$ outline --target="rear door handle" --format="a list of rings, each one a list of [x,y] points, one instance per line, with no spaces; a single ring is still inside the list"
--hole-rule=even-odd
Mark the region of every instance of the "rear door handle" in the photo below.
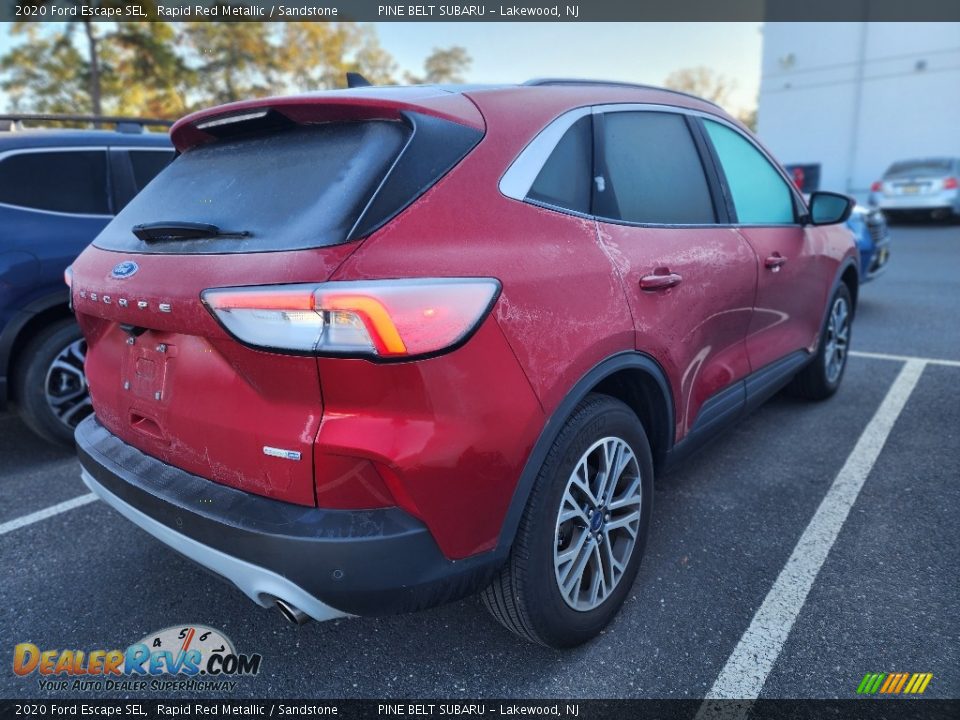
[[[682,281],[682,277],[676,273],[672,273],[665,269],[659,269],[653,273],[645,276],[641,278],[639,284],[641,289],[646,290],[657,290],[669,288],[677,285]]]
[[[770,269],[776,271],[787,262],[787,258],[783,256],[778,252],[775,252],[765,259],[765,266]]]

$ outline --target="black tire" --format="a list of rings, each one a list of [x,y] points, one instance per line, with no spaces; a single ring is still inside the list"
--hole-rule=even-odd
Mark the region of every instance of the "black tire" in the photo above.
[[[814,401],[824,400],[830,397],[837,391],[845,372],[849,351],[854,309],[850,292],[846,284],[841,283],[830,300],[827,320],[821,333],[816,356],[792,381],[787,389],[794,396]],[[830,350],[831,322],[831,315],[838,301],[845,303],[848,313],[846,323],[846,343],[838,375],[832,375],[827,366],[827,354]]]
[[[80,404],[69,418],[69,423],[63,422],[47,400],[48,373],[56,358],[75,342],[82,340],[80,329],[73,320],[65,319],[51,324],[43,329],[27,343],[19,354],[14,371],[13,383],[14,399],[18,411],[25,424],[38,435],[51,442],[66,445],[73,445],[73,427],[90,413],[88,396],[85,392],[74,401],[64,406],[64,410],[72,409],[75,405]],[[86,380],[76,387],[86,391]],[[77,389],[71,386],[71,394]]]
[[[651,451],[645,432],[635,413],[625,404],[609,396],[590,394],[579,404],[560,432],[540,470],[518,528],[509,559],[493,582],[482,594],[484,604],[498,621],[517,635],[548,647],[565,648],[579,645],[595,637],[617,613],[631,589],[644,552],[650,521],[653,491],[653,467]],[[637,535],[621,575],[605,599],[592,609],[579,611],[568,604],[560,590],[554,555],[558,534],[558,516],[569,478],[582,457],[599,440],[610,437],[622,439],[633,452],[639,472],[640,515]],[[590,534],[585,526],[580,531]]]

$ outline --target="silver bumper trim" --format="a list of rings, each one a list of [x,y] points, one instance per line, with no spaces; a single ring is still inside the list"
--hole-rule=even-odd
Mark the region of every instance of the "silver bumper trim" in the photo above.
[[[173,530],[126,503],[103,487],[87,471],[82,470],[81,475],[84,482],[91,491],[133,523],[176,551],[229,580],[259,606],[271,607],[276,599],[281,599],[298,608],[315,620],[322,621],[349,616],[323,603],[289,580],[274,572],[212,548]]]

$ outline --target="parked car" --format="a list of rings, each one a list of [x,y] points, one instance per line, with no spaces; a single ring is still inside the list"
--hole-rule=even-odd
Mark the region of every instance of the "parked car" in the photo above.
[[[935,219],[960,218],[960,158],[931,158],[899,161],[890,166],[881,179],[871,185],[870,204],[879,207],[892,219],[910,215],[931,217]]]
[[[888,226],[882,211],[877,208],[866,207],[858,204],[854,208],[846,224],[854,234],[860,256],[860,279],[861,283],[873,280],[885,270],[890,258],[890,240]]]
[[[72,298],[88,343],[87,368],[94,411],[75,431],[85,483],[112,507],[169,546],[228,579],[261,606],[276,605],[289,620],[411,611],[479,592],[497,620],[522,637],[559,648],[593,638],[616,613],[634,582],[650,524],[654,476],[786,385],[811,400],[831,397],[843,377],[858,290],[857,250],[845,223],[853,202],[842,194],[814,193],[808,205],[775,160],[742,125],[710,102],[669,90],[612,83],[553,80],[517,86],[366,88],[240,102],[189,115],[171,129],[181,155],[115,218],[72,266]]]
[[[866,282],[875,278],[885,269],[890,255],[890,242],[887,222],[882,211],[875,207],[866,207],[858,204],[854,208],[846,223],[848,227],[854,235],[860,255],[860,282]],[[808,199],[812,192],[819,190],[820,165],[816,163],[786,165],[785,169],[798,190]]]
[[[67,266],[110,220],[174,155],[167,134],[144,132],[145,125],[170,125],[161,121],[124,118],[95,118],[84,116],[0,115],[0,408],[12,401],[29,428],[48,440],[72,444],[74,427],[91,411],[83,369],[85,343],[73,317],[63,279]],[[51,129],[53,122],[94,123],[116,127],[112,130]]]

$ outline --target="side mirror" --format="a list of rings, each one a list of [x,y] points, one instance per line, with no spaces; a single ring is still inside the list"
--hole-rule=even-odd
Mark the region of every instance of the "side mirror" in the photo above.
[[[810,223],[814,225],[825,225],[841,223],[848,219],[854,207],[855,203],[852,198],[838,193],[817,191],[811,194],[809,204],[810,216]]]

